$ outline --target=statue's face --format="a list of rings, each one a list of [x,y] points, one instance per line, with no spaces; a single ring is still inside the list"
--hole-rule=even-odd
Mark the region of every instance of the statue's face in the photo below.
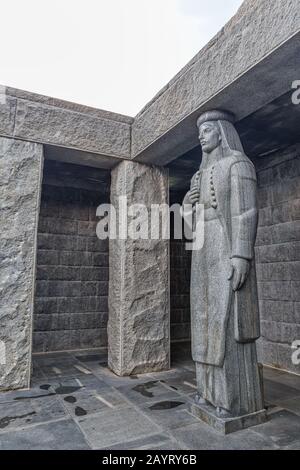
[[[199,138],[202,148],[203,152],[208,153],[210,153],[220,145],[222,139],[221,138],[219,127],[217,123],[215,122],[206,122],[201,125],[199,129]]]

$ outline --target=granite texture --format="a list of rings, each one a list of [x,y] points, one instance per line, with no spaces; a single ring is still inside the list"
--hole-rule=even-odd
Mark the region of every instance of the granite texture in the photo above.
[[[171,342],[190,341],[191,336],[190,313],[190,278],[191,256],[191,252],[185,249],[185,241],[170,239],[170,310],[171,332]]]
[[[279,46],[290,38],[300,30],[299,0],[275,0],[271,2],[267,0],[245,0],[235,16],[222,29],[159,93],[136,117],[132,129],[132,156],[139,158],[156,141],[160,140],[160,147],[172,152],[175,145],[179,147],[183,140],[178,136],[173,138],[174,142],[173,146],[166,139],[169,131],[178,127],[183,136],[193,122],[184,123],[189,116],[205,107],[207,102],[216,96],[236,80],[243,82],[243,75],[265,58]],[[263,88],[263,94],[259,93],[257,88],[252,90],[249,79],[243,93],[231,98],[227,105],[235,106],[246,97],[247,107],[261,98],[266,98],[270,91],[276,88],[275,75],[270,88],[270,80]],[[288,74],[288,63],[280,75],[282,80],[276,80],[286,86],[286,92],[290,89],[291,78],[288,84],[284,83]],[[266,63],[266,68],[262,76],[263,81],[275,71]],[[209,107],[220,107],[220,102],[209,103]],[[262,81],[252,76],[256,86]],[[269,95],[269,101],[275,98]],[[185,147],[182,153],[189,149]],[[277,96],[285,91],[281,90]],[[290,66],[293,61],[289,60]],[[277,67],[276,73],[280,72]]]
[[[71,149],[81,154],[81,159],[88,165],[107,168],[117,164],[120,159],[129,159],[130,155],[132,118],[114,113],[29,92],[0,85],[0,135],[7,137],[19,139]],[[76,156],[70,155],[77,160],[73,163],[78,163]]]
[[[160,240],[133,240],[129,238],[125,239],[110,240],[109,321],[108,326],[109,348],[109,366],[119,376],[168,369],[170,360],[169,353],[169,242]],[[151,204],[159,204],[168,203],[168,176],[164,170],[131,162],[123,162],[112,171],[111,202],[117,210],[117,220],[120,216],[118,208],[120,196],[127,196],[128,206],[135,204],[145,204],[148,209]],[[128,223],[133,220],[129,216]]]
[[[110,172],[106,171],[49,161],[45,161],[40,214],[38,230],[37,273],[37,290],[35,300],[33,344],[33,352],[44,352],[86,348],[107,347],[108,298],[108,242],[102,242],[97,238],[96,231],[97,222],[96,211],[98,206],[109,201]]]
[[[204,226],[198,224],[195,215],[197,210],[193,210],[193,226],[199,238],[204,228],[203,245],[192,252],[191,280],[191,298],[192,356],[196,364],[197,382],[199,404],[204,401],[212,405],[221,413],[227,412],[232,416],[244,416],[263,410],[262,388],[257,360],[255,341],[260,337],[258,302],[255,268],[254,251],[258,218],[256,174],[254,166],[244,152],[230,114],[211,109],[198,120],[199,134],[203,155],[200,167],[192,179],[190,190],[182,203],[191,205],[200,204],[203,208]]]
[[[73,148],[106,155],[116,156],[122,158],[129,158],[130,154],[130,126],[128,123],[120,122],[110,119],[91,116],[89,114],[35,102],[18,99],[17,104],[14,132],[15,137],[21,138],[32,141]],[[41,128],[41,121],[43,125]]]
[[[261,318],[262,338],[259,344],[259,349],[261,361],[274,367],[300,373],[300,366],[292,363],[292,343],[300,338],[300,299],[299,295],[300,279],[300,144],[275,152],[267,158],[255,160],[258,177],[258,192],[260,208],[258,233],[256,245],[256,258]]]
[[[16,99],[6,95],[6,89],[6,87],[0,88],[0,134],[5,135],[9,135],[9,136],[13,135],[14,125],[14,121],[16,109]]]
[[[14,389],[28,387],[30,378],[31,346],[32,310],[35,279],[35,262],[36,236],[40,197],[40,192],[43,156],[43,150],[41,145],[9,139],[0,138],[0,171],[1,175],[0,190],[1,209],[0,214],[1,237],[0,254],[1,259],[0,276],[0,341],[4,342],[5,348],[6,364],[0,366],[0,389]]]
[[[198,405],[191,405],[191,413],[202,421],[206,423],[214,428],[219,432],[225,435],[240,431],[245,429],[263,424],[267,421],[267,415],[266,410],[262,410],[248,415],[229,418],[220,418],[217,414],[212,406],[206,405],[196,406]]]

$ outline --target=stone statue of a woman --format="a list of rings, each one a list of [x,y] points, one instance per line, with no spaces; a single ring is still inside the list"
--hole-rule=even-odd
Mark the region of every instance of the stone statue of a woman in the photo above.
[[[199,135],[203,156],[200,168],[192,179],[191,188],[184,200],[184,204],[202,204],[204,208],[204,244],[202,249],[192,252],[191,291],[192,357],[196,364],[197,385],[198,391],[196,401],[199,405],[212,404],[218,417],[242,416],[257,412],[263,409],[262,389],[255,342],[260,336],[259,316],[254,253],[258,216],[257,203],[256,174],[254,166],[245,154],[238,134],[233,124],[233,116],[226,112],[216,110],[207,112],[198,118]]]

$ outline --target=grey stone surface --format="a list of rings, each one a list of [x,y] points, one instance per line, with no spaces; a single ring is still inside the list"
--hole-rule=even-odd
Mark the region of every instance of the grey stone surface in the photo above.
[[[168,399],[158,401],[151,404],[145,404],[142,406],[142,410],[146,415],[160,426],[165,430],[172,429],[188,425],[197,422],[198,418],[194,416],[190,413],[190,403],[189,399],[184,396],[180,397],[172,397],[171,392]]]
[[[15,430],[19,427],[22,428],[47,421],[53,421],[67,417],[63,406],[55,396],[51,396],[47,395],[40,398],[15,400],[9,403],[5,403],[0,410],[0,432]]]
[[[0,308],[0,339],[4,345],[4,356],[0,362],[0,389],[29,387],[30,376],[32,312],[35,278],[35,258],[37,223],[40,200],[40,193],[43,153],[41,145],[4,138],[0,138],[0,163],[1,181],[0,185],[1,201],[0,224],[1,228],[0,247],[1,266],[0,271],[0,291],[1,295]]]
[[[130,125],[126,123],[116,121],[112,119],[103,119],[86,114],[43,104],[19,99],[17,105],[14,132],[15,137],[43,143],[78,149],[101,154],[115,156],[122,158],[130,158]]]
[[[0,101],[1,99],[0,108],[0,134],[9,135],[13,135],[14,125],[14,120],[16,109],[16,99],[10,97],[5,94],[5,88],[0,88]],[[3,95],[2,93],[3,90]]]
[[[160,428],[153,423],[141,413],[132,408],[127,408],[125,409],[106,411],[96,414],[88,419],[84,418],[79,419],[78,423],[93,449],[109,448],[113,445],[124,441],[124,437],[128,441],[137,439],[146,436],[159,433]]]
[[[189,128],[195,118],[195,113],[208,108],[219,107],[232,110],[240,119],[289,90],[292,82],[297,74],[295,61],[289,59],[285,62],[290,53],[288,44],[281,45],[300,30],[299,0],[278,0],[271,2],[264,0],[257,2],[253,0],[246,0],[237,13],[225,26],[190,62],[137,116],[133,125],[133,156],[144,162],[152,160],[155,164],[155,154],[161,158],[171,155],[169,159],[176,158],[176,148],[183,153],[196,145],[196,133],[190,133]],[[278,78],[280,72],[280,87],[266,85],[271,75]],[[262,86],[263,93],[256,93],[251,84],[256,85]],[[293,37],[291,49],[295,55],[294,46],[298,40]],[[282,52],[286,49],[280,60],[281,51],[277,49],[280,44]],[[151,145],[156,142],[155,149],[151,153]],[[188,148],[187,139],[191,140]]]
[[[280,447],[286,447],[292,445],[296,443],[299,444],[300,422],[300,417],[286,410],[281,410],[271,415],[271,419],[267,422],[255,428],[255,433],[259,434],[260,436],[267,437],[272,440],[273,443]]]
[[[123,123],[130,124],[133,122],[133,118],[131,117],[109,111],[102,110],[92,107],[51,97],[31,92],[10,87],[4,87],[6,94],[17,99],[39,103],[44,105],[51,106],[89,115],[95,117],[99,119],[105,119],[112,120]]]
[[[26,429],[26,432],[22,431],[12,431],[1,435],[0,442],[0,450],[82,450],[89,450],[90,448],[78,427],[71,419],[65,419],[51,423],[43,424]]]
[[[205,405],[192,405],[191,410],[192,414],[200,419],[204,422],[211,426],[221,433],[225,435],[246,429],[252,427],[259,425],[267,421],[267,415],[266,410],[262,410],[248,415],[229,418],[228,419],[219,417],[216,412],[214,407]]]
[[[171,342],[190,340],[191,333],[190,322],[190,300],[189,296],[190,284],[190,275],[191,253],[185,249],[185,240],[176,240],[170,239],[170,310],[171,332]],[[182,200],[178,203],[182,204]]]
[[[37,268],[37,287],[35,299],[33,345],[34,352],[60,351],[73,349],[107,347],[108,293],[108,268],[109,264],[108,243],[98,240],[96,233],[97,220],[96,213],[97,207],[102,203],[108,203],[109,197],[110,173],[102,170],[46,161],[45,163],[38,231]]]
[[[54,449],[52,450],[99,448],[110,450],[146,450],[249,449],[290,449],[299,447],[299,416],[296,408],[293,413],[282,409],[284,402],[289,407],[297,408],[297,404],[283,399],[289,396],[284,389],[281,395],[282,383],[287,383],[292,387],[300,391],[299,376],[264,367],[264,375],[268,378],[267,387],[274,396],[277,392],[276,403],[268,406],[269,422],[261,425],[225,436],[193,416],[187,410],[195,390],[192,386],[195,382],[195,371],[192,360],[187,361],[185,355],[177,358],[177,367],[169,371],[149,373],[145,375],[126,377],[118,377],[107,369],[106,361],[107,355],[102,348],[90,351],[80,351],[34,355],[33,390],[4,392],[0,395],[0,449]],[[140,397],[153,392],[155,388],[147,386],[150,379],[158,384],[156,398],[146,404]],[[75,365],[92,371],[88,374],[75,368]],[[140,392],[133,392],[138,384]],[[166,396],[159,385],[165,388]],[[59,372],[60,367],[64,375]]]
[[[257,450],[274,450],[279,448],[267,437],[257,434],[251,430],[244,430],[231,434],[225,436],[210,426],[200,421],[198,423],[170,430],[170,434],[182,447],[191,450]]]
[[[292,343],[300,338],[300,318],[298,304],[299,281],[300,273],[299,254],[300,240],[298,204],[300,197],[299,189],[300,169],[300,146],[297,144],[274,152],[266,159],[255,158],[255,162],[258,178],[258,194],[261,204],[259,222],[259,233],[256,250],[256,254],[260,307],[262,323],[262,341],[259,348],[261,361],[271,366],[300,373],[300,367],[292,363]]]
[[[260,337],[260,327],[254,253],[258,217],[256,176],[254,166],[245,154],[231,115],[222,111],[215,110],[205,113],[198,118],[199,137],[203,154],[202,162],[198,171],[192,179],[191,188],[182,202],[193,206],[193,228],[199,238],[203,234],[203,246],[192,251],[191,286],[191,307],[192,357],[196,364],[198,399],[200,405],[207,402],[216,409],[219,416],[229,414],[233,421],[218,420],[211,412],[198,411],[197,416],[227,432],[256,424],[265,414],[262,393],[262,387],[255,342]],[[196,204],[202,204],[204,223],[199,225],[195,215],[197,208]],[[189,213],[192,209],[186,208]]]
[[[119,238],[110,241],[109,321],[108,325],[109,349],[109,366],[117,375],[127,375],[169,368],[170,361],[169,352],[169,256],[168,241],[160,240],[132,240],[129,236],[125,241]],[[112,171],[111,202],[117,210],[117,220],[120,220],[119,203],[119,198],[126,196],[128,207],[134,204],[144,204],[149,209],[152,204],[168,204],[168,177],[166,171],[131,162],[123,162]],[[133,218],[128,217],[128,224],[133,223]]]
[[[1,86],[0,91],[1,108],[0,113],[0,135],[48,144],[45,153],[47,158],[72,163],[101,168],[111,168],[119,162],[121,158],[130,158],[130,141],[132,118],[114,113],[33,93]],[[44,126],[39,126],[42,121]]]

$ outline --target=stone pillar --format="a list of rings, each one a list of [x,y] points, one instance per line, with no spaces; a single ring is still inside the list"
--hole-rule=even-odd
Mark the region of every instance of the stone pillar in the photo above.
[[[43,155],[43,149],[42,145],[12,139],[0,138],[0,261],[0,390],[27,388],[30,384],[31,354],[32,319],[35,278],[35,264],[36,238],[39,208]]]
[[[110,241],[109,317],[108,328],[109,358],[109,366],[117,375],[122,376],[170,369],[170,326],[169,303],[169,240],[134,240],[128,237],[123,239],[117,231],[117,239]],[[148,208],[153,204],[168,204],[169,197],[168,174],[163,168],[151,167],[134,162],[124,161],[112,171],[111,202],[116,209],[118,222],[124,215],[119,207],[120,197],[126,196],[128,208],[133,204],[143,204]],[[129,215],[125,226],[129,227],[133,219]]]

